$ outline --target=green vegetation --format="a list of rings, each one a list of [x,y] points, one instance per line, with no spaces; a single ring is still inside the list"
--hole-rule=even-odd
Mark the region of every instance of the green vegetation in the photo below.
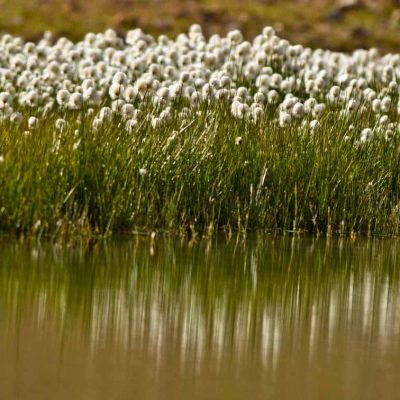
[[[200,25],[194,25],[173,40],[164,35],[154,37],[139,29],[129,31],[123,39],[112,28],[99,35],[88,31],[83,41],[75,43],[65,38],[54,41],[48,35],[36,44],[11,35],[1,36],[0,103],[0,231],[20,235],[50,235],[61,239],[83,234],[138,233],[166,233],[182,235],[211,235],[219,230],[248,232],[253,230],[305,232],[352,235],[359,233],[398,236],[400,227],[400,68],[399,54],[380,55],[377,49],[359,50],[350,55],[295,45],[279,37],[272,27],[265,27],[252,43],[247,41],[239,30],[230,31],[226,37],[204,35]]]
[[[172,116],[168,123],[154,129],[146,119],[132,133],[121,127],[122,118],[116,115],[110,124],[97,130],[91,128],[91,117],[85,117],[85,111],[67,112],[65,132],[55,131],[56,115],[45,117],[35,131],[27,131],[3,121],[0,139],[0,153],[4,158],[0,166],[0,230],[17,233],[51,234],[61,236],[79,233],[96,233],[154,231],[182,234],[212,232],[220,228],[240,230],[254,229],[352,233],[357,232],[373,232],[377,234],[400,234],[400,139],[397,134],[388,140],[382,134],[365,143],[359,143],[359,132],[372,117],[372,112],[352,118],[340,117],[338,112],[329,111],[320,118],[321,127],[313,133],[298,122],[284,128],[278,127],[275,108],[267,107],[263,120],[257,125],[250,121],[232,117],[228,103],[205,103],[184,118],[180,114],[183,104],[178,102],[172,106]],[[144,112],[155,113],[154,106],[148,105]],[[353,132],[348,129],[351,122],[354,126]]]

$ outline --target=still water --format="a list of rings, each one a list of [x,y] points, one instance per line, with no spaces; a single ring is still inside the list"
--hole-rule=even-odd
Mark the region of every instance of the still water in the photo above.
[[[91,246],[58,247],[54,245],[0,241],[0,400],[12,400],[193,399],[400,399],[400,241],[386,239],[362,240],[302,238],[277,238],[262,237],[244,241],[222,239],[192,243],[167,240],[123,239],[98,243]]]

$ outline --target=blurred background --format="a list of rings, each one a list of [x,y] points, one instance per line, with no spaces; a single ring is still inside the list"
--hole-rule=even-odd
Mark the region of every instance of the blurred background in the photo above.
[[[98,32],[110,27],[115,28],[121,35],[129,29],[140,27],[149,33],[174,35],[187,29],[189,25],[195,22],[203,26],[205,34],[224,33],[232,29],[241,29],[249,40],[260,32],[263,26],[272,25],[280,35],[294,43],[300,43],[306,46],[328,48],[344,51],[350,51],[355,48],[375,46],[385,52],[400,52],[400,0],[203,0],[0,0],[0,31],[20,35],[29,40],[38,40],[46,29],[53,31],[56,37],[66,36],[74,40],[80,39],[88,31]]]

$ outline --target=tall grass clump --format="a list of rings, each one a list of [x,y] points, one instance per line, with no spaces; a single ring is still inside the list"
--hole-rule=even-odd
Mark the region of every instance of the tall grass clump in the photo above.
[[[399,93],[400,55],[379,56],[376,50],[359,50],[350,55],[294,46],[276,36],[272,29],[266,28],[252,43],[244,41],[240,32],[232,31],[224,38],[215,35],[206,41],[199,26],[193,26],[188,34],[180,34],[175,41],[163,36],[156,39],[138,30],[130,31],[125,39],[117,37],[113,31],[87,35],[84,41],[75,44],[62,37],[55,44],[46,38],[34,45],[5,34],[0,40],[1,59],[0,80],[0,230],[8,233],[49,234],[59,236],[89,233],[131,232],[212,233],[220,228],[237,229],[287,230],[350,234],[359,232],[398,235],[400,225],[400,204],[399,200],[400,166]]]

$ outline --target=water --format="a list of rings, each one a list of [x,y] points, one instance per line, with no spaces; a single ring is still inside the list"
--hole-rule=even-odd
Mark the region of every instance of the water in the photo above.
[[[245,241],[223,240],[194,243],[164,240],[122,239],[89,246],[60,247],[4,241],[0,241],[0,399],[54,400],[73,399],[97,400],[114,399],[400,399],[400,240],[381,239],[358,241],[263,237]]]

